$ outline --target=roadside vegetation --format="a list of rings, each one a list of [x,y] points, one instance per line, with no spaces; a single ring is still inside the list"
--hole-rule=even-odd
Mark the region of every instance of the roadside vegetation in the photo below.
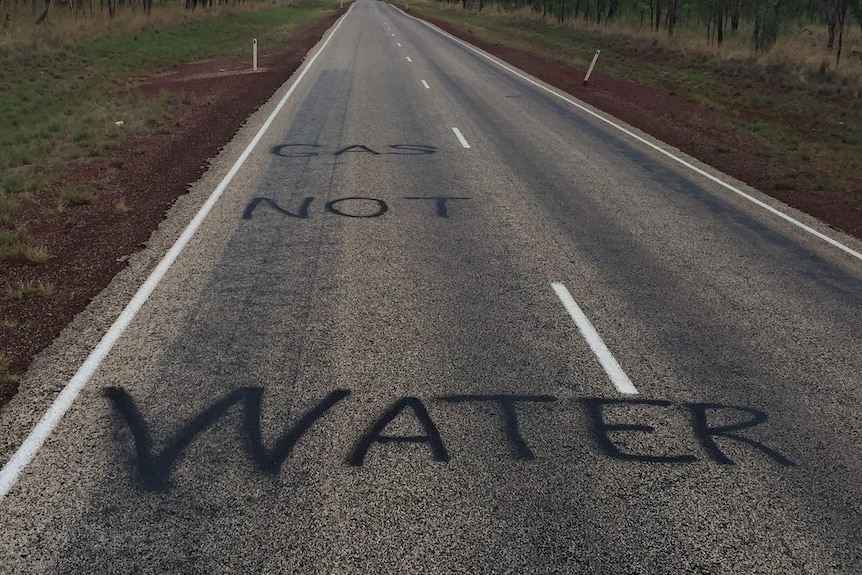
[[[55,291],[55,287],[52,283],[41,280],[32,280],[24,282],[17,282],[7,286],[7,294],[9,298],[16,300],[21,300],[33,297],[49,298],[53,296]]]
[[[854,209],[862,209],[862,189],[858,189],[862,170],[862,30],[857,7],[862,1],[848,4],[842,32],[839,25],[831,32],[824,0],[783,5],[774,42],[768,47],[757,47],[755,40],[760,3],[738,3],[738,22],[733,25],[733,0],[676,0],[677,21],[672,33],[666,3],[625,0],[558,0],[553,2],[513,3],[467,0],[458,4],[423,0],[410,3],[410,10],[438,20],[485,41],[532,53],[584,71],[598,48],[602,51],[595,69],[601,73],[654,88],[701,105],[710,128],[759,160],[780,168],[780,174],[764,192],[813,193]],[[844,55],[838,63],[837,50],[843,44]],[[719,45],[717,29],[726,29]],[[831,50],[828,40],[835,34]]]
[[[18,377],[32,358],[103,285],[130,252],[114,253],[111,246],[121,244],[131,251],[130,238],[143,241],[175,189],[182,190],[194,164],[203,164],[215,145],[212,140],[200,144],[182,131],[187,126],[201,134],[201,120],[209,116],[216,120],[205,132],[219,142],[228,137],[237,110],[254,109],[291,65],[271,68],[256,79],[237,81],[238,74],[251,66],[252,39],[257,39],[263,63],[277,53],[296,64],[311,31],[318,28],[337,11],[341,0],[251,0],[243,2],[116,0],[0,0],[0,239],[0,407],[16,392]],[[159,190],[130,178],[146,177],[147,167],[179,143],[189,153],[163,174],[153,173]],[[181,79],[213,89],[183,90],[178,84],[162,89],[176,69]],[[219,77],[194,78],[192,69],[218,75],[223,64],[229,68],[223,85]],[[249,85],[250,92],[237,101],[230,86]]]
[[[10,367],[11,363],[7,357],[3,355],[0,355],[0,399],[3,399],[9,395],[14,390],[14,386],[18,379],[16,375],[11,371]]]
[[[690,45],[703,44],[716,47],[729,46],[731,52],[743,47],[759,52],[769,52],[777,43],[781,44],[781,57],[788,57],[798,63],[806,64],[805,60],[811,56],[832,55],[836,66],[840,64],[845,42],[845,33],[855,24],[862,30],[862,0],[725,0],[609,0],[437,0],[478,12],[496,10],[526,18],[537,16],[543,20],[583,27],[602,26],[633,35],[641,35],[643,31],[664,33],[668,39],[683,38],[676,43]],[[862,52],[851,48],[849,54],[851,61],[862,62]],[[857,73],[860,67],[851,66]]]
[[[182,62],[250,53],[252,37],[258,39],[262,49],[274,50],[286,44],[301,29],[324,18],[338,3],[312,0],[218,4],[193,0],[184,3],[120,2],[110,0],[25,2],[4,0],[4,24],[0,34],[0,228],[4,233],[16,230],[15,213],[48,185],[62,178],[69,165],[107,154],[125,137],[143,138],[164,128],[165,121],[175,110],[198,102],[167,93],[144,99],[129,95],[140,80]],[[44,212],[44,217],[54,217],[98,201],[92,190],[67,190]],[[0,259],[28,263],[35,258],[21,256],[21,250],[3,241]]]

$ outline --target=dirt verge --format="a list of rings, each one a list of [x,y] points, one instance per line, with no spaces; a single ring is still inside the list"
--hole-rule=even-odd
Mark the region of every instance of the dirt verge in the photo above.
[[[54,286],[48,297],[31,296],[17,301],[4,292],[0,298],[0,315],[3,327],[0,331],[0,353],[11,359],[11,371],[20,373],[111,280],[124,266],[129,256],[142,249],[173,203],[206,171],[207,163],[232,137],[251,113],[263,104],[298,69],[307,53],[346,9],[342,7],[315,26],[302,32],[285,51],[261,57],[258,73],[246,73],[248,58],[228,59],[179,65],[167,72],[142,82],[129,98],[147,98],[165,91],[179,94],[193,104],[173,115],[161,133],[145,139],[122,139],[109,153],[84,165],[70,167],[68,175],[16,212],[16,224],[25,226],[32,243],[46,246],[51,258],[43,265],[23,266],[0,263],[0,288],[9,292],[9,287],[38,283]],[[78,187],[96,190],[91,204],[57,209],[62,191]],[[18,391],[15,384],[0,385],[0,407]]]

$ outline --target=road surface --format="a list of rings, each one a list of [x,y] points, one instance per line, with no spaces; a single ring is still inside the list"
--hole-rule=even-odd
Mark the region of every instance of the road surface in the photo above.
[[[231,176],[175,261],[125,314],[114,347],[78,372],[82,389],[57,401],[69,411],[47,416],[46,439],[22,459],[18,446],[84,358],[41,368],[42,399],[17,398],[0,417],[8,433],[0,514],[1,573],[441,573],[861,573],[862,561],[862,271],[859,245],[648,139],[633,137],[554,92],[384,3],[359,0],[312,55],[273,120]],[[793,222],[751,200],[768,201]],[[797,221],[834,238],[830,244]]]

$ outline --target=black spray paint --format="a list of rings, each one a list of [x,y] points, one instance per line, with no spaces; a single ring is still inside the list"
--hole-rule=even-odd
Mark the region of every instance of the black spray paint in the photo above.
[[[362,465],[370,447],[374,443],[428,443],[433,459],[440,462],[448,462],[450,458],[437,428],[424,405],[417,397],[405,397],[390,406],[360,439],[348,461],[351,465],[358,466]],[[388,436],[382,434],[385,428],[401,413],[409,407],[426,434],[421,436]]]
[[[327,202],[325,206],[326,210],[332,213],[348,217],[363,218],[380,217],[388,211],[388,205],[382,200],[374,198],[360,197],[345,197]],[[341,209],[334,207],[338,204],[346,201],[363,201],[376,203],[377,211],[371,214],[359,214],[343,212]]]
[[[341,216],[355,218],[369,218],[383,216],[389,209],[387,203],[381,199],[366,197],[346,197],[332,200],[324,204],[327,212]],[[251,200],[243,212],[242,219],[248,220],[252,218],[255,211],[261,205],[286,216],[299,219],[308,219],[310,215],[310,209],[315,197],[311,196],[304,199],[295,212],[291,211],[288,207],[282,207],[271,198],[263,197],[256,197]],[[447,202],[453,200],[468,200],[468,197],[452,197],[437,196],[433,197],[405,197],[404,200],[421,200],[434,201],[437,218],[448,218],[449,214]],[[365,214],[350,213],[347,206],[338,205],[344,202],[358,202],[373,203],[374,212]]]
[[[368,146],[360,144],[353,144],[333,151],[332,155],[337,157],[347,153],[359,153],[374,156],[389,155],[404,156],[433,155],[438,150],[435,146],[416,144],[397,144],[388,146],[386,151],[380,152]],[[321,146],[316,144],[293,143],[295,144],[282,144],[274,147],[271,152],[277,156],[287,158],[307,158],[321,155]]]
[[[447,201],[452,200],[468,200],[468,197],[447,197],[439,196],[437,197],[405,197],[406,200],[429,200],[435,202],[437,216],[443,218],[448,218]]]
[[[380,155],[380,153],[364,145],[354,144],[338,150],[334,154],[335,156],[339,156],[345,153],[353,152],[354,153],[368,153],[374,155]]]
[[[769,417],[763,412],[754,408],[708,403],[682,403],[689,410],[692,433],[710,460],[725,465],[734,465],[733,461],[721,451],[714,438],[719,437],[743,443],[767,455],[782,466],[795,466],[794,462],[772,449],[759,442],[742,435],[739,431],[765,423]],[[672,463],[688,463],[696,461],[697,457],[691,454],[662,456],[626,453],[619,449],[612,439],[610,434],[614,432],[629,432],[652,433],[655,429],[650,426],[642,424],[612,424],[605,421],[605,406],[622,405],[645,405],[663,408],[673,407],[670,401],[638,399],[614,400],[599,398],[587,398],[581,400],[587,410],[593,436],[603,454],[616,459],[645,462]],[[723,426],[710,427],[707,420],[707,413],[709,411],[729,410],[749,415],[747,420]]]
[[[764,453],[780,464],[786,466],[796,465],[778,452],[761,443],[735,432],[765,423],[768,418],[766,413],[750,407],[726,406],[720,404],[700,403],[686,404],[690,411],[692,428],[695,436],[708,456],[715,462],[726,465],[732,465],[733,461],[722,452],[716,443],[714,438],[719,437],[744,443]],[[726,410],[728,409],[751,415],[750,419],[738,423],[722,426],[710,427],[708,423],[707,411]]]
[[[448,396],[437,398],[448,403],[475,402],[490,402],[497,403],[500,407],[504,432],[516,460],[532,460],[536,457],[527,444],[520,431],[516,408],[516,403],[531,402],[553,402],[557,399],[551,396],[499,395],[460,395]]]
[[[283,144],[273,148],[272,153],[277,156],[290,158],[291,157],[312,157],[320,155],[317,150],[321,147],[315,144]],[[301,148],[312,148],[309,150],[302,151]]]
[[[692,455],[662,456],[626,453],[620,450],[609,435],[614,432],[630,432],[651,433],[656,429],[650,426],[641,424],[612,424],[605,421],[604,416],[604,407],[612,405],[645,405],[661,407],[670,407],[672,402],[661,400],[635,399],[625,400],[612,400],[597,398],[592,398],[581,400],[587,409],[594,439],[603,453],[611,458],[633,461],[660,463],[687,463],[696,461],[696,457]]]
[[[263,444],[260,422],[263,388],[240,388],[217,402],[193,418],[173,437],[164,442],[166,446],[161,453],[155,455],[149,428],[130,395],[123,388],[109,387],[103,391],[130,428],[135,445],[138,479],[143,489],[149,491],[160,491],[167,487],[172,468],[192,441],[200,434],[224,416],[230,408],[239,403],[243,405],[242,429],[244,438],[244,448],[258,470],[266,474],[277,474],[297,442],[312,425],[337,403],[351,393],[346,390],[335,390],[316,406],[301,417],[276,443],[272,449],[267,449]]]
[[[263,443],[260,417],[263,390],[259,388],[240,388],[212,404],[186,423],[175,435],[164,442],[165,448],[158,454],[154,453],[150,429],[130,395],[122,388],[110,387],[103,392],[131,431],[136,452],[136,478],[145,491],[160,491],[167,488],[172,470],[190,444],[202,433],[222,418],[237,404],[242,406],[242,424],[243,450],[259,472],[270,475],[277,474],[297,443],[314,423],[350,394],[349,390],[336,390],[299,418],[269,449]],[[619,460],[643,463],[686,464],[699,460],[695,454],[655,455],[623,451],[614,441],[614,433],[652,434],[656,429],[641,420],[609,423],[606,419],[606,407],[632,405],[664,410],[682,407],[687,413],[691,431],[709,460],[722,465],[734,465],[716,441],[741,443],[766,456],[781,466],[794,466],[794,462],[775,450],[744,435],[743,431],[765,423],[768,415],[754,408],[708,403],[673,403],[663,400],[584,398],[576,400],[585,408],[588,428],[601,455]],[[448,463],[450,458],[441,433],[422,401],[415,397],[403,397],[387,407],[359,438],[347,460],[350,465],[362,466],[374,444],[424,444],[434,462]],[[529,461],[537,459],[521,432],[518,419],[519,411],[534,409],[537,403],[560,402],[557,397],[542,395],[491,394],[487,395],[455,395],[436,398],[444,404],[475,403],[494,403],[499,407],[505,439],[516,461]],[[409,412],[422,428],[424,435],[396,436],[384,434],[386,429],[400,414]],[[709,425],[709,418],[723,411],[727,415],[744,416],[739,422],[723,425]],[[619,414],[616,418],[633,417],[629,414]]]
[[[266,204],[272,209],[286,216],[302,219],[307,219],[309,216],[309,209],[315,197],[306,197],[297,212],[293,213],[286,209],[279,206],[274,200],[263,197],[256,197],[251,200],[244,211],[242,217],[244,219],[251,219],[254,211],[257,206],[262,203]]]

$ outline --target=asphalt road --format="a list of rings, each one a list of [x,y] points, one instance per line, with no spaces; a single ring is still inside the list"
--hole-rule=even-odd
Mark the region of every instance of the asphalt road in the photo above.
[[[862,261],[381,2],[361,0],[352,7],[202,224],[0,504],[0,572],[5,573],[632,573],[862,573]],[[23,393],[1,413],[6,461],[84,358],[59,343],[33,369]],[[62,341],[99,338],[158,258],[150,253],[112,289],[120,304],[102,301]],[[200,186],[210,193],[250,139],[246,131]],[[186,223],[198,206],[180,204],[162,230],[164,248],[172,243],[171,221]],[[794,214],[857,252],[860,243]]]

